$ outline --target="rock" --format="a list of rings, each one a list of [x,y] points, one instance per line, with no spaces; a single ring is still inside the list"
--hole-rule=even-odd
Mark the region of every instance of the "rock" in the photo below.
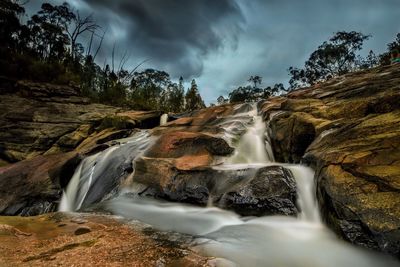
[[[252,216],[275,215],[279,214],[286,215],[297,215],[296,200],[297,196],[296,187],[296,183],[290,171],[280,166],[268,166],[258,170],[253,178],[245,183],[240,185],[235,191],[231,191],[225,194],[221,199],[222,207],[234,210],[236,212],[244,216]]]
[[[211,156],[214,155],[226,156],[232,153],[234,149],[228,145],[226,140],[201,133],[178,131],[163,134],[157,141],[155,145],[150,148],[146,153],[146,157],[173,158],[177,158],[189,155],[202,155],[207,154]]]
[[[164,159],[148,158],[144,157],[137,161],[135,173],[132,181],[143,185],[145,189],[138,193],[143,196],[148,196],[171,201],[181,202],[204,206],[210,203],[210,199],[216,206],[233,210],[241,215],[250,216],[275,215],[279,214],[290,215],[297,215],[296,200],[296,187],[294,179],[290,171],[282,167],[277,166],[265,167],[258,170],[252,169],[226,170],[219,170],[204,166],[200,169],[182,170],[175,167],[173,159]]]
[[[350,74],[327,81],[308,88],[299,89],[290,93],[285,97],[271,98],[260,105],[264,117],[269,123],[269,129],[276,158],[282,161],[291,162],[303,161],[313,166],[316,170],[317,188],[317,195],[324,219],[337,234],[353,243],[385,252],[400,258],[400,125],[400,69],[396,66],[387,66]]]
[[[25,216],[30,216],[52,211],[56,209],[57,203],[61,194],[61,184],[67,184],[80,160],[78,154],[74,152],[48,156],[39,156],[33,159],[20,162],[0,168],[0,214],[11,215],[15,215],[19,214]]]
[[[89,233],[91,232],[91,228],[90,227],[82,226],[80,227],[78,227],[74,232],[75,235],[80,235],[84,234]]]
[[[206,263],[211,259],[193,252],[189,246],[191,239],[185,236],[177,234],[164,233],[153,229],[149,235],[148,227],[137,221],[127,223],[122,220],[117,220],[114,216],[81,214],[76,213],[72,215],[60,213],[55,213],[32,217],[0,217],[0,265],[5,266],[62,266],[67,265],[80,266],[84,265],[93,266],[155,266],[162,258],[162,263],[166,266],[211,266]],[[87,220],[88,227],[81,226],[77,229],[84,229],[85,234],[76,235],[76,225],[68,223],[71,219],[76,217]],[[57,226],[65,223],[64,227]]]
[[[144,185],[147,187],[145,191],[141,192],[141,195],[165,199],[174,201],[183,202],[200,205],[206,205],[210,194],[208,185],[209,179],[207,176],[208,174],[206,170],[180,171],[174,167],[172,159],[151,158],[143,157],[136,162],[136,167],[133,181]]]
[[[89,137],[93,136],[106,129],[111,129],[115,132],[122,130],[130,130],[134,128],[152,128],[158,126],[161,112],[157,111],[127,111],[121,108],[98,104],[93,104],[86,98],[79,96],[79,89],[75,87],[23,81],[16,82],[0,83],[0,87],[12,87],[12,91],[7,88],[0,88],[0,164],[5,165],[1,162],[11,163],[45,154],[54,154],[72,151],[85,141]],[[126,137],[130,134],[122,136]]]

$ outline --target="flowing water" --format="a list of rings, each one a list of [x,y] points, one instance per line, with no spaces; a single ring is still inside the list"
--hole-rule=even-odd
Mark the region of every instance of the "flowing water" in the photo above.
[[[140,157],[153,140],[145,130],[136,132],[132,137],[118,140],[116,144],[105,150],[94,155],[87,157],[81,162],[70,181],[65,192],[63,194],[60,204],[59,211],[74,211],[87,206],[98,201],[112,197],[115,193],[116,187],[121,183],[120,178],[127,178],[130,172],[135,168],[134,164],[136,158]]]
[[[168,120],[168,114],[163,114],[162,116],[161,114],[160,121],[160,126],[162,126],[166,124],[167,124]]]
[[[399,266],[397,262],[380,254],[359,248],[340,240],[322,223],[315,195],[314,176],[313,170],[305,166],[290,164],[282,164],[274,162],[273,153],[265,134],[265,125],[255,109],[246,110],[219,123],[227,126],[224,138],[236,148],[234,155],[226,159],[224,164],[213,167],[220,170],[241,171],[245,169],[257,169],[264,166],[277,165],[285,167],[291,171],[296,181],[298,194],[297,203],[300,210],[297,218],[286,216],[243,217],[232,212],[208,205],[206,208],[145,198],[132,194],[120,194],[104,202],[105,208],[113,213],[129,219],[136,220],[149,224],[158,229],[166,231],[174,231],[194,236],[193,248],[205,255],[216,257],[215,262],[217,266],[316,267],[362,267]],[[78,210],[89,197],[94,184],[102,178],[101,173],[107,168],[103,165],[110,167],[110,160],[114,164],[134,160],[151,144],[148,134],[139,134],[118,145],[86,159],[80,165],[71,181],[63,198],[61,210]],[[235,139],[236,133],[246,131],[239,140]],[[121,154],[125,156],[116,161],[112,159]],[[133,187],[132,192],[141,190]],[[97,196],[102,190],[96,189]],[[126,157],[134,153],[134,157]]]

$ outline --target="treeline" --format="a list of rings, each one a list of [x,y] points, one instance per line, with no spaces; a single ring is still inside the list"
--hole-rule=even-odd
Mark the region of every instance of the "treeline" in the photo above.
[[[78,10],[74,10],[66,2],[59,6],[46,3],[42,4],[41,9],[27,20],[23,5],[14,0],[0,0],[0,75],[17,79],[27,79],[40,82],[49,82],[61,84],[74,84],[80,87],[82,94],[97,102],[143,110],[162,110],[166,112],[179,112],[203,108],[205,105],[199,93],[196,82],[192,80],[190,88],[185,92],[183,79],[181,78],[178,83],[172,82],[169,74],[163,71],[148,69],[140,72],[136,71],[141,64],[132,70],[125,69],[125,65],[129,58],[126,52],[117,64],[115,60],[115,45],[109,53],[112,63],[100,66],[96,63],[96,59],[102,46],[106,33],[96,22],[93,16],[81,16]],[[83,39],[86,44],[82,44]]]
[[[267,98],[273,95],[279,94],[286,92],[302,87],[310,86],[350,72],[367,69],[383,65],[388,65],[394,63],[400,63],[400,33],[398,33],[394,41],[386,45],[387,49],[382,55],[377,55],[371,50],[366,57],[362,57],[359,53],[363,46],[364,42],[370,38],[370,35],[365,35],[359,32],[352,31],[350,32],[341,31],[334,34],[329,40],[324,42],[313,52],[305,63],[303,68],[290,67],[288,70],[290,76],[289,87],[285,88],[281,82],[273,86],[261,87],[262,77],[256,75],[249,78],[247,86],[242,86],[235,89],[230,93],[228,99],[221,96],[217,99],[218,104],[241,102],[252,102]]]

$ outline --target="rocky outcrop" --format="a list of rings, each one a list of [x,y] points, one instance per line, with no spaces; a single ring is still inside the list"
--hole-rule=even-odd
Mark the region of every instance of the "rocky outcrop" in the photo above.
[[[285,97],[273,98],[262,103],[261,107],[265,120],[269,122],[271,142],[277,159],[286,162],[307,162],[315,168],[318,187],[318,198],[326,222],[340,235],[351,242],[387,252],[400,258],[400,94],[400,68],[396,66],[389,66],[351,74],[336,78],[324,83],[291,92]]]
[[[9,215],[15,215],[32,216],[56,210],[58,201],[61,196],[61,188],[66,186],[74,172],[80,161],[78,154],[74,152],[47,156],[39,156],[31,160],[22,161],[15,164],[0,168],[0,214]]]
[[[222,198],[223,207],[233,210],[239,214],[246,216],[275,215],[279,214],[284,215],[296,215],[298,211],[296,205],[297,192],[296,189],[296,183],[292,174],[289,170],[279,166],[267,166],[259,169],[251,180],[242,185],[236,186],[236,190],[224,194]]]
[[[45,155],[72,151],[87,139],[97,135],[105,129],[119,133],[119,137],[130,136],[127,130],[123,136],[119,130],[138,128],[152,128],[158,125],[161,112],[153,111],[148,112],[138,111],[127,111],[123,109],[99,104],[93,104],[86,98],[79,96],[79,89],[71,86],[64,86],[22,81],[16,82],[0,80],[0,166],[41,155]]]
[[[110,216],[100,215],[54,213],[35,217],[0,217],[0,266],[7,266],[110,266],[213,266],[212,259],[201,256],[191,250],[188,246],[191,239],[182,235],[159,232],[138,222],[131,222],[127,224]]]

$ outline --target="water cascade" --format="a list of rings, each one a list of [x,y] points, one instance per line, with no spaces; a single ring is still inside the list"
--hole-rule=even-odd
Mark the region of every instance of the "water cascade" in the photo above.
[[[161,114],[160,121],[160,126],[162,126],[166,124],[167,124],[168,120],[168,114],[163,114],[162,116]]]
[[[143,130],[134,134],[132,137],[115,141],[116,144],[101,152],[87,157],[81,162],[70,181],[62,197],[59,208],[60,211],[74,211],[104,199],[111,197],[118,186],[121,182],[121,178],[126,178],[134,169],[134,160],[142,154],[152,141],[147,132]]]
[[[398,266],[398,264],[383,256],[351,245],[338,239],[321,221],[315,195],[314,180],[314,171],[308,167],[299,165],[275,163],[269,142],[265,142],[265,125],[260,116],[257,116],[257,109],[246,110],[234,116],[224,123],[228,124],[226,137],[229,142],[235,146],[235,153],[216,168],[230,170],[256,169],[265,166],[278,165],[290,170],[296,180],[298,197],[297,202],[300,211],[297,218],[287,216],[241,217],[233,212],[211,206],[205,207],[198,207],[183,204],[144,198],[134,194],[120,195],[104,202],[105,208],[113,213],[129,219],[138,220],[151,225],[159,230],[174,231],[195,236],[193,244],[194,249],[206,255],[216,257],[222,266],[257,266],[274,267],[278,266],[299,267],[348,267]],[[144,135],[131,138],[133,147],[127,142],[85,159],[77,170],[69,185],[62,204],[70,203],[62,210],[79,209],[91,193],[91,189],[100,177],[100,172],[105,170],[104,166],[117,155],[126,151],[137,151],[136,156],[149,145],[148,136]],[[235,130],[243,131],[242,126],[248,128],[239,140],[234,141]],[[252,117],[253,124],[247,125],[239,118],[248,116]],[[131,188],[134,193],[136,188]]]

